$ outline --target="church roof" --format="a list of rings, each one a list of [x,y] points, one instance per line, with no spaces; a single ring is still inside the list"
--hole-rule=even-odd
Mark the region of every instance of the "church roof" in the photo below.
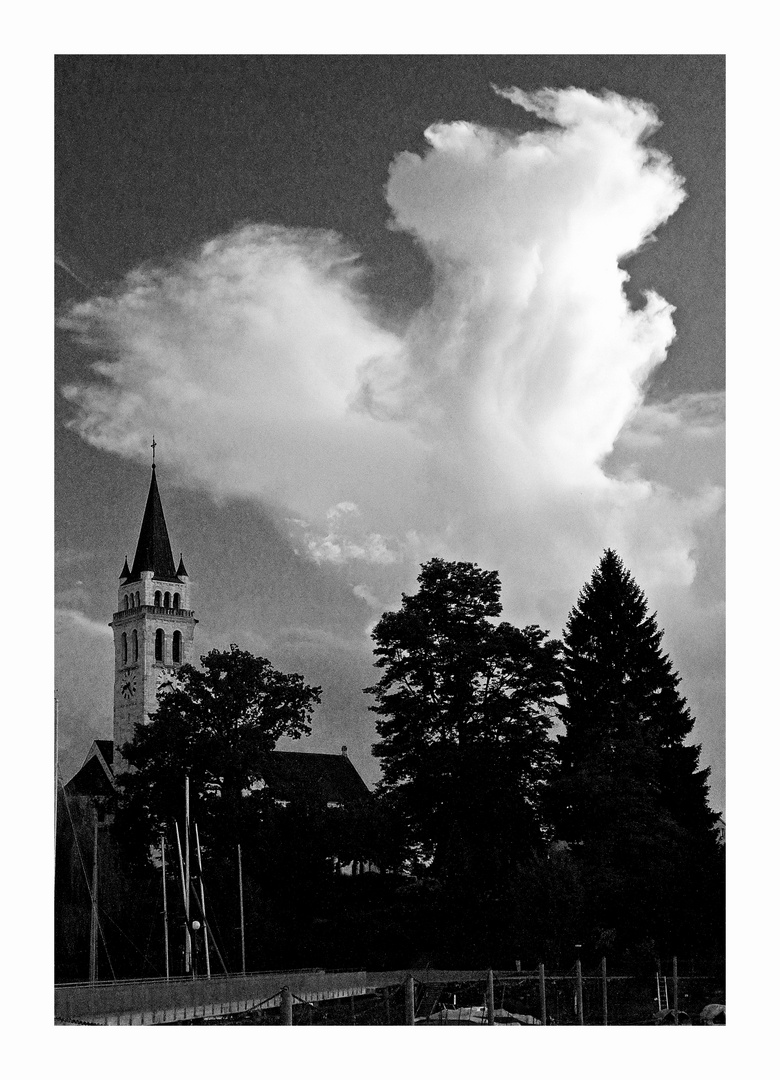
[[[304,751],[271,751],[262,756],[261,775],[272,797],[287,802],[307,801],[321,804],[336,803],[345,806],[360,804],[368,797],[369,790],[352,763],[345,754],[312,753]],[[113,741],[101,739],[94,742],[83,765],[65,787],[69,794],[105,795],[111,793],[112,787],[108,777],[113,771]]]
[[[139,580],[142,571],[152,570],[155,578],[174,582],[178,579],[156,479],[156,468],[153,463],[151,481],[137,546],[134,560],[128,581]]]
[[[368,796],[368,788],[349,759],[345,754],[333,754],[287,751],[271,751],[263,756],[261,773],[271,795],[286,802],[304,799],[327,804],[332,802],[348,805],[363,801]]]
[[[105,739],[95,739],[95,745],[100,752],[107,765],[112,766],[113,764],[113,749],[114,747],[113,740]]]
[[[112,765],[113,761],[113,740],[98,739],[94,741],[82,766],[65,786],[68,795],[111,796],[114,790]]]

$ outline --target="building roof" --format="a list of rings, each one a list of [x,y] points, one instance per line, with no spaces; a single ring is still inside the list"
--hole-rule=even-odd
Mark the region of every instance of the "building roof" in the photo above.
[[[101,739],[94,741],[81,767],[65,786],[66,792],[70,795],[111,796],[114,792],[113,772],[112,768],[113,758],[113,741]]]
[[[261,768],[262,776],[272,797],[287,801],[296,801],[304,798],[323,803],[338,803],[346,805],[364,801],[368,794],[368,788],[346,754],[332,754],[289,751],[272,751],[264,755]]]
[[[151,570],[156,578],[175,583],[178,579],[156,479],[156,467],[153,463],[150,486],[135,555],[128,581],[139,581],[141,572]]]
[[[311,753],[303,751],[272,751],[262,755],[261,775],[272,797],[286,802],[311,801],[322,804],[335,803],[346,806],[362,802],[367,798],[370,791],[346,754]],[[94,741],[82,766],[65,787],[69,794],[104,795],[112,793],[113,755],[114,746],[111,740],[100,739]]]
[[[94,746],[99,750],[104,760],[110,768],[113,764],[113,751],[114,747],[113,740],[105,739],[95,740]]]

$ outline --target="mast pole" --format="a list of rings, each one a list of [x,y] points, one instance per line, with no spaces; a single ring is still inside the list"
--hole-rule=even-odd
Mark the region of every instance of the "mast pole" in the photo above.
[[[164,935],[165,966],[166,982],[170,979],[169,956],[169,944],[168,921],[166,870],[165,839],[165,835],[161,834],[162,881],[163,895]]]
[[[59,746],[58,723],[58,698],[55,692],[54,705],[54,812],[55,834],[55,857],[56,855],[57,828],[58,820],[58,776],[59,772],[58,761]]]
[[[177,842],[183,899],[185,907],[185,913],[187,908],[187,896],[185,886],[185,879],[183,857],[178,822],[174,820]],[[189,973],[190,939],[190,928],[188,923],[185,918],[185,974]]]
[[[200,843],[197,822],[194,827],[195,831],[196,844],[198,863],[201,901],[201,907],[203,918],[204,951],[205,955],[207,978],[211,979],[211,973],[209,952],[208,945],[208,929],[205,905],[205,897]]]
[[[191,881],[190,868],[190,798],[189,775],[185,773],[185,917],[187,928],[187,935],[185,945],[185,970],[188,974],[191,969],[191,951],[192,947],[190,929],[190,885]]]
[[[97,980],[98,964],[97,951],[98,935],[97,891],[98,887],[98,821],[97,810],[94,810],[94,826],[93,859],[91,897],[92,901],[90,927],[90,962],[89,981],[94,984]]]
[[[242,858],[241,853],[241,845],[237,844],[238,858],[239,886],[240,917],[241,949],[242,974],[246,974],[245,947],[244,901],[243,892]]]

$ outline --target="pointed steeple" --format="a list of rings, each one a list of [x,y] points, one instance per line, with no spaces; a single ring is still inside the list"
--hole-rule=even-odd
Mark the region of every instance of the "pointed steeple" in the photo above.
[[[187,572],[183,562],[183,553],[180,553],[180,558],[178,567],[176,572],[178,577],[181,578],[188,577]]]
[[[153,463],[151,481],[134,560],[129,580],[139,580],[142,570],[152,570],[155,578],[169,581],[177,581],[177,575],[156,479],[156,467]]]
[[[130,576],[130,572],[128,564],[127,555],[125,558],[124,565],[122,571],[120,575],[120,580],[127,580]]]

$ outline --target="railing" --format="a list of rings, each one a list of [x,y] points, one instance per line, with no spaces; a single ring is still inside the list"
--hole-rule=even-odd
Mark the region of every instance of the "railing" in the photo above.
[[[157,606],[155,605],[138,605],[134,607],[114,612],[113,619],[121,621],[126,617],[132,616],[136,614],[140,611],[149,611],[156,614],[160,614],[168,616],[175,616],[192,617],[194,609],[189,609]]]
[[[315,1001],[366,994],[366,972],[329,973],[320,970],[284,972],[190,978],[132,980],[112,982],[61,984],[55,987],[55,1020],[107,1025],[152,1025],[170,1023],[193,1018],[245,1012],[258,1008],[275,1008],[281,1004],[282,991],[287,990],[301,1001]]]

